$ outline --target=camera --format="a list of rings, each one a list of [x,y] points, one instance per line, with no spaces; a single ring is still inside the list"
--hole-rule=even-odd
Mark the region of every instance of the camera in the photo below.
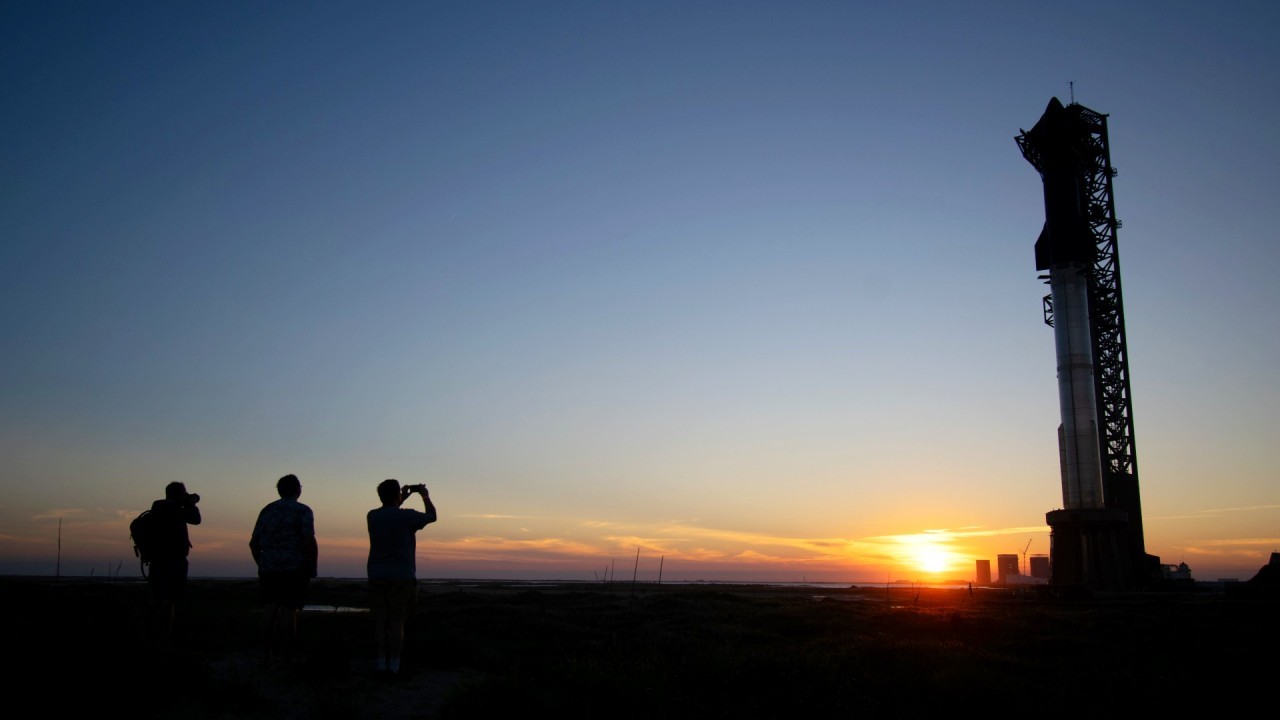
[[[423,484],[418,484],[414,485],[405,485],[401,487],[401,495],[402,501],[408,498],[413,492],[418,492],[425,497],[427,492],[426,486]]]
[[[191,493],[187,495],[186,502],[187,505],[196,505],[200,500],[200,496],[195,493]]]

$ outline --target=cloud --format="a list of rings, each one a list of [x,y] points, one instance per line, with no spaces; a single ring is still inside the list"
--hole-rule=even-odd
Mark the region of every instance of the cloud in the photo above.
[[[445,560],[486,562],[499,561],[529,563],[578,562],[634,555],[637,549],[647,558],[657,556],[688,563],[737,563],[818,566],[847,569],[874,564],[917,565],[921,552],[942,553],[956,567],[971,557],[973,552],[956,544],[964,539],[1046,532],[1043,526],[996,528],[969,526],[960,529],[934,528],[912,533],[855,538],[790,536],[708,527],[687,523],[631,524],[593,519],[567,519],[569,532],[537,537],[538,528],[513,528],[504,532],[450,538],[437,536],[419,541],[427,553]],[[365,548],[365,540],[350,541]]]
[[[641,536],[619,535],[612,535],[604,537],[614,548],[625,551],[630,551],[638,548],[651,554],[674,555],[679,552],[679,548],[668,540]]]
[[[433,556],[455,560],[467,559],[535,562],[576,560],[596,556],[608,556],[600,547],[587,543],[556,537],[514,539],[498,536],[468,536],[450,540],[436,540],[420,543],[425,552]]]
[[[1028,533],[1042,533],[1048,530],[1047,526],[1026,526],[986,529],[980,527],[971,526],[956,530],[944,529],[936,529],[924,530],[919,533],[881,536],[875,536],[865,539],[869,541],[900,539],[916,540],[923,539],[936,540],[940,538],[970,538],[993,537],[1008,535],[1024,535]]]
[[[39,513],[33,516],[32,520],[59,520],[69,518],[75,519],[82,516],[88,512],[85,508],[65,508],[63,509],[53,509]]]
[[[1253,546],[1259,546],[1280,547],[1280,538],[1239,538],[1235,539],[1222,539],[1202,541],[1200,544],[1209,546],[1222,547]]]
[[[844,538],[810,538],[770,535],[759,533],[682,525],[661,527],[655,531],[659,534],[666,536],[664,541],[676,544],[696,539],[701,540],[716,540],[726,544],[782,548],[789,548],[821,554],[829,554],[831,548],[847,549],[852,541]]]
[[[1241,547],[1224,549],[1219,547],[1217,548],[1207,548],[1195,546],[1188,546],[1181,549],[1185,555],[1201,556],[1206,558],[1211,557],[1224,558],[1249,558],[1256,559],[1265,555],[1265,553],[1255,549],[1249,549]]]
[[[603,528],[616,527],[618,524],[609,521],[593,520],[583,520],[579,521],[582,526],[592,528]]]
[[[877,557],[883,554],[870,547],[861,547],[859,541],[842,538],[804,538],[682,525],[643,525],[625,526],[621,523],[595,520],[579,520],[574,523],[582,531],[568,536],[560,534],[531,538],[516,528],[506,534],[471,535],[454,538],[433,537],[419,540],[426,554],[443,559],[458,560],[529,562],[581,562],[633,555],[638,549],[644,557],[662,556],[668,559],[697,563],[720,562],[825,563],[843,567],[865,559],[859,556]],[[599,534],[590,531],[619,529],[627,532]]]
[[[1184,514],[1172,515],[1150,516],[1147,520],[1173,520],[1180,519],[1213,518],[1231,514],[1280,509],[1280,504],[1264,504],[1256,505],[1194,510]]]
[[[682,553],[680,559],[691,562],[712,562],[724,559],[727,555],[722,551],[702,547],[686,548]]]
[[[61,520],[66,524],[84,525],[89,524],[99,524],[119,527],[127,525],[132,519],[138,515],[139,511],[133,510],[94,508],[58,508],[39,512],[32,516],[32,520],[38,521],[51,520]]]
[[[755,563],[784,563],[790,560],[787,558],[767,555],[750,550],[746,550],[732,556],[732,560]]]
[[[1280,504],[1265,504],[1263,505],[1241,506],[1237,507],[1219,508],[1206,511],[1207,512],[1248,512],[1260,510],[1276,509],[1280,509]]]
[[[1202,540],[1178,549],[1183,556],[1191,556],[1210,564],[1226,562],[1256,564],[1265,564],[1269,553],[1280,547],[1280,537],[1223,538]]]

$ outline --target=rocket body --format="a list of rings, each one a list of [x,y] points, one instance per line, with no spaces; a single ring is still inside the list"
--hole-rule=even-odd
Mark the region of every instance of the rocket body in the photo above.
[[[1054,313],[1054,328],[1061,421],[1059,443],[1064,508],[1069,509],[1092,509],[1104,507],[1095,382],[1089,319],[1087,270],[1076,263],[1065,263],[1050,268],[1050,283]]]
[[[1089,152],[1087,137],[1082,136],[1056,97],[1033,129],[1025,134],[1028,157],[1042,174],[1046,222],[1034,248],[1037,270],[1048,270],[1052,300],[1061,419],[1059,442],[1064,508],[1069,509],[1098,509],[1104,507],[1101,452],[1090,312],[1090,273],[1097,251],[1087,218],[1088,193],[1083,184],[1087,173],[1082,165]]]

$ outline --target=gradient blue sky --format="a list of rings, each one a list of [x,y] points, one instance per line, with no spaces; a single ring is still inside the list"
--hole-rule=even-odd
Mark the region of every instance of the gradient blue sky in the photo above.
[[[1043,513],[1061,505],[1055,433],[1058,417],[1052,334],[1043,324],[1032,247],[1043,220],[1040,179],[1012,142],[1055,94],[1109,114],[1140,470],[1149,552],[1190,564],[1197,578],[1249,577],[1280,544],[1278,337],[1280,190],[1280,10],[1272,3],[427,3],[6,3],[0,7],[0,272],[0,572],[52,573],[58,517],[63,519],[64,572],[85,573],[131,557],[126,523],[176,478],[203,495],[204,526],[193,531],[193,575],[250,575],[247,535],[280,474],[297,472],[318,521],[322,575],[362,575],[365,514],[383,477],[430,484],[442,517],[420,537],[419,576],[583,577],[642,548],[642,577],[664,556],[666,577],[874,580],[916,577],[942,557],[947,576],[971,577],[974,557],[1049,548]]]

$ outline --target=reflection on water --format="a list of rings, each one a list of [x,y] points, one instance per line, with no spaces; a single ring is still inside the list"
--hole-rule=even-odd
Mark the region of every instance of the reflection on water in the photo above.
[[[305,612],[328,613],[368,613],[370,609],[366,608],[326,605],[305,605],[302,610]]]

